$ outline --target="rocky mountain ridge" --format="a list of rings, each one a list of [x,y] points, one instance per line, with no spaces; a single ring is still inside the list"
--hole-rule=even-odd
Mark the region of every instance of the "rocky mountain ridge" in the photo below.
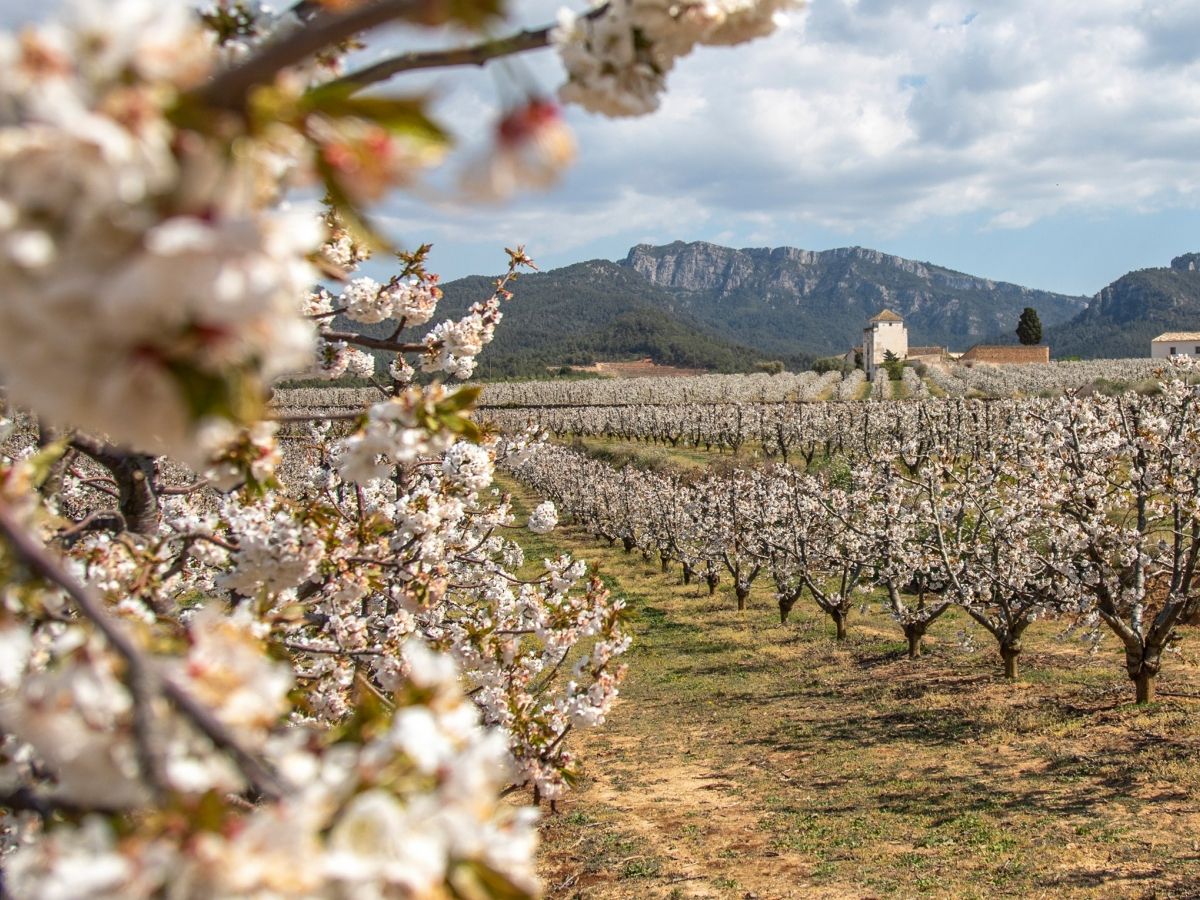
[[[705,242],[677,242],[661,246],[642,244],[632,247],[622,264],[644,276],[650,284],[673,295],[672,312],[692,319],[730,339],[775,352],[791,345],[813,353],[830,353],[857,342],[865,321],[884,306],[904,316],[913,344],[938,344],[960,349],[996,333],[1011,332],[1023,308],[1033,305],[1046,325],[1068,321],[1087,306],[1087,297],[1057,294],[975,276],[861,247],[814,251],[788,247],[733,249]]]
[[[1168,267],[1140,269],[1126,274],[1100,291],[1085,310],[1067,322],[1046,330],[1046,338],[1056,356],[1113,357],[1149,356],[1150,340],[1159,334],[1168,331],[1200,331],[1200,253],[1189,253],[1174,258]]]
[[[788,247],[737,249],[701,242],[660,245],[637,244],[620,263],[595,259],[519,278],[492,347],[480,358],[484,373],[493,376],[542,375],[564,364],[585,365],[598,361],[649,357],[662,364],[729,371],[750,369],[775,359],[800,369],[817,357],[841,353],[860,341],[866,320],[886,306],[904,316],[911,345],[939,345],[962,351],[976,342],[1015,342],[1015,324],[1026,305],[1037,309],[1053,356],[1148,356],[1150,338],[1166,330],[1200,330],[1200,252],[1179,256],[1168,267],[1130,272],[1092,298],[1062,295],[979,277],[861,247],[814,251]],[[440,313],[455,316],[491,291],[491,279],[478,276],[447,283]]]

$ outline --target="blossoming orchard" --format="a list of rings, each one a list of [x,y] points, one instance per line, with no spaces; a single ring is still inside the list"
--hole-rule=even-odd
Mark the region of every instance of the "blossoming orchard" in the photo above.
[[[680,583],[742,626],[766,590],[772,629],[812,614],[837,656],[876,610],[899,645],[892,663],[920,672],[948,620],[976,630],[989,650],[989,678],[1009,689],[1045,662],[1029,645],[1033,633],[1118,646],[1120,690],[1132,709],[1150,709],[1195,620],[1200,534],[1200,385],[1188,359],[1105,361],[1012,368],[903,369],[901,379],[867,383],[861,371],[467,385],[533,260],[509,248],[504,274],[457,319],[438,316],[442,292],[419,233],[394,247],[374,224],[379,204],[397,190],[427,197],[457,138],[404,76],[541,51],[559,55],[563,85],[509,85],[486,127],[489,150],[457,173],[457,191],[478,203],[556,184],[577,150],[558,103],[611,117],[654,113],[682,56],[768,36],[797,0],[609,0],[518,31],[500,0],[302,0],[279,12],[242,0],[185,4],[147,0],[71,0],[52,19],[0,37],[0,896],[43,898],[390,897],[538,897],[538,826],[615,758],[589,754],[587,729],[614,724],[635,630],[663,612],[567,550],[590,547]],[[427,36],[427,46],[392,54],[382,29],[398,21]],[[650,877],[653,867],[635,850],[618,861],[622,878]],[[699,726],[653,737],[703,748],[711,733]],[[394,259],[389,274],[368,278],[358,267],[370,257]],[[755,835],[790,806],[772,794]],[[788,679],[817,665],[797,651]],[[823,829],[800,817],[806,840]],[[720,700],[687,695],[690,709]]]
[[[712,0],[678,3],[613,0],[539,30],[447,50],[414,51],[355,69],[352,55],[389,22],[497,33],[507,11],[496,1],[305,0],[278,14],[240,1],[191,8],[149,0],[79,0],[54,20],[0,36],[0,376],[10,413],[0,420],[0,703],[4,892],[18,897],[415,896],[534,896],[535,808],[520,803],[555,803],[576,773],[572,730],[602,724],[616,696],[628,639],[625,606],[569,556],[526,565],[516,534],[553,530],[558,514],[545,502],[522,523],[491,485],[496,463],[518,465],[534,448],[528,435],[484,432],[470,415],[478,390],[445,384],[468,376],[499,323],[512,278],[532,261],[512,249],[508,274],[461,319],[434,324],[440,291],[421,248],[401,253],[387,283],[353,275],[356,265],[386,245],[371,225],[371,206],[442,160],[452,137],[397,80],[406,72],[554,47],[569,73],[560,98],[613,116],[652,112],[675,60],[703,44],[731,44],[767,34],[787,0]],[[495,114],[494,150],[462,180],[489,197],[554,182],[575,147],[554,101],[532,94]],[[389,357],[375,402],[349,415],[282,417],[268,402],[280,377],[373,376],[370,351]]]

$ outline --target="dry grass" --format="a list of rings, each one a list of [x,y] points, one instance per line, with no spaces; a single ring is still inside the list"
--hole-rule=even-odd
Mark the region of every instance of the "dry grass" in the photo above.
[[[608,377],[623,378],[646,377],[690,377],[706,374],[708,370],[677,367],[657,364],[650,358],[632,361],[610,361],[598,362],[588,366],[569,366],[572,371],[597,374]]]
[[[551,898],[997,897],[1194,897],[1200,895],[1200,720],[1200,668],[1195,631],[1189,631],[1161,679],[1161,703],[1135,708],[1115,642],[1107,639],[1098,655],[1055,639],[1055,623],[1040,624],[1026,640],[1023,683],[1005,684],[993,644],[976,629],[977,652],[964,650],[957,637],[970,623],[951,614],[936,622],[925,658],[909,661],[898,629],[879,612],[852,620],[849,640],[839,645],[814,607],[795,608],[791,623],[781,627],[768,587],[760,581],[744,614],[723,591],[711,598],[635,554],[627,555],[567,526],[529,546],[533,554],[568,549],[593,562],[639,613],[638,633],[622,698],[605,728],[575,739],[585,761],[585,781],[544,824],[541,872]],[[525,505],[535,499],[508,482]]]

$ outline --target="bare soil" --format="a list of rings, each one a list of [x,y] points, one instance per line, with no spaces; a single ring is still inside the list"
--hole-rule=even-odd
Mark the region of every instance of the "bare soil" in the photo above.
[[[623,378],[648,377],[685,377],[705,374],[706,370],[659,365],[649,358],[639,360],[598,362],[590,366],[570,366],[573,371],[593,373],[608,377]]]

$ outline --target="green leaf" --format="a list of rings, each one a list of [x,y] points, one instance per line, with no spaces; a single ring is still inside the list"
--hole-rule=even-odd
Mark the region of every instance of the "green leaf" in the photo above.
[[[167,361],[165,365],[180,391],[193,418],[197,420],[210,416],[216,416],[236,422],[244,422],[256,417],[262,406],[262,402],[249,382],[236,371],[219,374],[204,371],[187,364],[176,361]]]
[[[32,483],[35,488],[40,488],[50,476],[56,463],[61,459],[69,445],[69,437],[61,437],[41,449],[27,460],[27,464],[32,468]]]
[[[203,795],[191,814],[192,823],[198,830],[210,832],[220,832],[224,827],[228,814],[228,810],[221,794],[214,790],[210,790]]]
[[[345,227],[356,241],[369,247],[373,250],[390,251],[390,243],[373,224],[342,187],[333,168],[318,153],[315,158],[315,165],[326,189],[328,202],[334,206]]]
[[[506,9],[502,0],[426,0],[426,2],[414,5],[409,13],[403,16],[406,20],[422,25],[433,27],[455,22],[473,29],[478,29],[494,20],[506,18]]]
[[[365,681],[365,676],[358,672],[355,677],[353,692],[354,702],[352,707],[354,711],[350,719],[334,730],[335,743],[351,742],[356,743],[368,740],[382,730],[390,719],[391,712],[376,692]]]
[[[466,861],[456,864],[448,874],[447,881],[452,895],[459,900],[524,900],[533,896],[519,888],[501,874],[495,871],[478,861]]]
[[[427,97],[403,97],[355,94],[359,87],[353,84],[333,82],[310,90],[301,99],[301,110],[306,113],[317,113],[333,119],[356,118],[374,123],[393,133],[424,141],[435,146],[448,146],[451,142],[450,135],[428,116],[425,109]]]
[[[438,403],[436,408],[440,411],[461,411],[469,409],[473,409],[482,391],[482,386],[471,386],[461,388]]]

